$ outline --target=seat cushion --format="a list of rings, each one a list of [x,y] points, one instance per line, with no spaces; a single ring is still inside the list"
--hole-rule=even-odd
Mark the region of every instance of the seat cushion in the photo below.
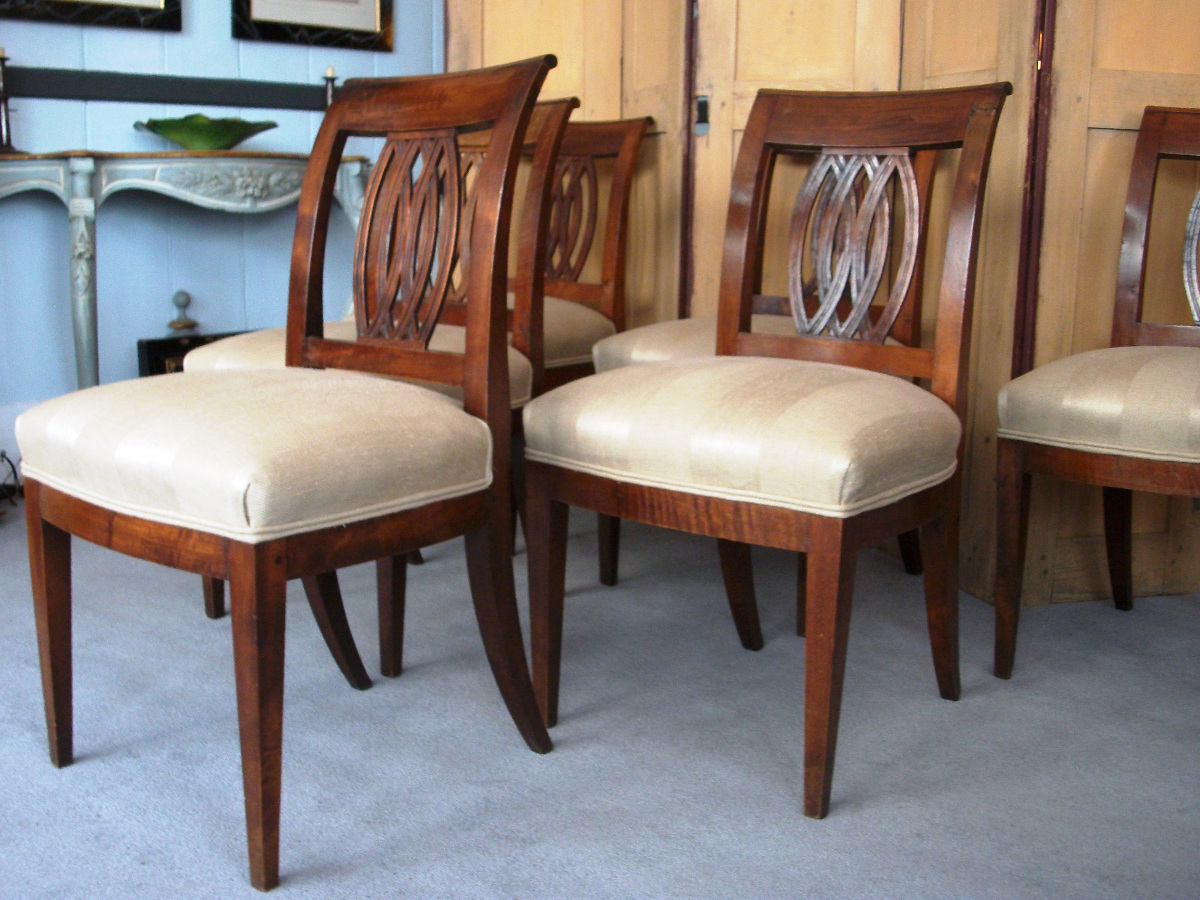
[[[1103,349],[1081,353],[1041,366],[1007,384],[999,394],[999,434],[1003,437],[1085,451],[1179,462],[1200,462],[1200,347],[1135,346]]]
[[[845,517],[878,507],[948,479],[954,473],[961,428],[955,413],[930,393],[899,378],[844,366],[756,357],[718,357],[625,367],[572,382],[531,401],[523,411],[527,458],[630,483],[673,489],[706,496],[749,501],[835,517]]]
[[[271,368],[279,368],[285,366],[286,348],[286,328],[275,328],[249,332],[222,339],[189,351],[184,360],[185,372]],[[515,410],[530,399],[532,388],[532,366],[523,354],[509,346],[508,351],[511,405]],[[430,350],[462,353],[465,347],[465,329],[459,326],[438,325],[430,342]],[[352,342],[357,338],[354,321],[339,320],[324,323],[324,332],[327,339]],[[462,388],[430,382],[415,382],[425,387],[461,401]]]
[[[404,510],[485,489],[491,482],[491,435],[485,423],[465,412],[450,398],[405,382],[343,371],[284,368],[223,372],[180,373],[102,385],[47,401],[22,414],[15,425],[27,477],[102,507],[157,522],[178,525],[252,543]]]
[[[716,316],[703,316],[662,322],[626,331],[598,342],[593,349],[593,360],[597,373],[632,365],[680,359],[711,357],[715,355],[716,335]],[[758,333],[796,335],[795,325],[790,317],[777,315],[753,315],[751,330]]]
[[[544,352],[545,368],[550,369],[591,362],[593,347],[596,343],[614,334],[615,328],[611,320],[600,313],[582,304],[546,295],[544,299]]]

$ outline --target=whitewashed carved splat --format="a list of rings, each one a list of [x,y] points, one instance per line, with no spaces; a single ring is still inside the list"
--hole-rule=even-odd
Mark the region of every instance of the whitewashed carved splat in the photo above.
[[[1183,273],[1185,290],[1194,321],[1200,326],[1200,261],[1198,257],[1200,253],[1200,205],[1200,191],[1198,191],[1192,204],[1185,231],[1183,258]]]
[[[853,338],[881,344],[895,322],[913,274],[918,250],[920,214],[916,180],[908,148],[888,148],[869,155],[842,149],[826,149],[817,156],[798,194],[791,223],[790,241],[789,296],[795,325],[801,334]],[[892,218],[892,184],[897,182],[904,207],[904,235],[888,299],[873,326],[868,313],[884,274],[891,244]],[[803,301],[806,295],[816,300],[816,308],[810,317]],[[805,283],[804,266],[806,248],[811,266],[811,279]]]

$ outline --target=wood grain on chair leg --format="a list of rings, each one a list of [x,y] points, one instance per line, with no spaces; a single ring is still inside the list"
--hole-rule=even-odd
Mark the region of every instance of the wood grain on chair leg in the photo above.
[[[336,572],[327,572],[302,578],[305,593],[323,638],[332,656],[349,684],[356,689],[364,690],[370,687],[372,682],[364,667],[348,624]]]
[[[901,533],[898,537],[899,548],[904,569],[907,574],[914,575],[919,575],[923,573],[923,564],[921,550],[921,544],[918,530]]]
[[[50,757],[53,764],[60,768],[71,764],[73,756],[71,538],[69,534],[41,519],[38,483],[28,479],[26,483],[26,511],[32,587]]]
[[[1103,506],[1105,539],[1108,565],[1115,606],[1118,610],[1128,611],[1133,609],[1132,565],[1132,490],[1105,486],[1103,490]]]
[[[469,576],[476,615],[485,650],[498,687],[513,720],[531,750],[541,753],[549,752],[553,746],[542,720],[532,686],[516,604],[511,552],[511,536],[508,524],[511,511],[506,491],[499,491],[492,499],[488,523],[466,534],[465,538]]]
[[[828,813],[838,732],[856,561],[856,549],[845,542],[844,519],[824,519],[815,523],[812,531],[813,539],[807,562],[808,603],[806,620],[804,787],[804,812],[807,817],[822,818]]]
[[[567,505],[550,499],[544,491],[537,489],[529,495],[526,502],[527,520],[531,643],[534,687],[543,720],[547,727],[553,727],[557,722],[560,678],[567,529],[569,509]]]
[[[405,613],[406,607],[406,586],[408,555],[399,555],[376,560],[376,577],[379,632],[380,666],[382,674],[387,677],[397,677],[402,673]]]
[[[253,545],[230,542],[230,598],[251,883],[262,891],[278,885],[279,837],[286,590],[285,545],[282,541]]]
[[[806,633],[807,581],[807,553],[799,552],[797,556],[796,622],[796,635],[803,637]]]
[[[211,619],[220,619],[226,614],[225,601],[225,582],[221,579],[202,575],[202,582],[206,616]]]
[[[923,526],[921,530],[921,541],[926,550],[924,581],[928,629],[939,693],[944,699],[957,700],[961,694],[959,654],[959,611],[957,545],[958,524],[955,512],[958,507],[957,491],[953,491],[944,515]]]
[[[618,579],[620,532],[621,520],[615,516],[597,513],[599,565],[599,581],[606,586],[616,586]]]
[[[750,545],[725,539],[717,539],[723,579],[730,608],[742,646],[749,650],[761,650],[764,644],[755,595]]]
[[[995,628],[994,673],[997,677],[1007,679],[1011,677],[1015,655],[1015,646],[1019,618],[1031,476],[1023,471],[1021,449],[1013,442],[1000,438],[997,447],[997,551],[995,591]]]

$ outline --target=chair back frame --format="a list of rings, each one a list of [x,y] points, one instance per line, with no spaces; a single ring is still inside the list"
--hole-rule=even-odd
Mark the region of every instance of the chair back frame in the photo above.
[[[1184,240],[1184,281],[1197,325],[1173,325],[1142,322],[1143,294],[1147,262],[1147,248],[1159,162],[1163,159],[1200,159],[1200,110],[1158,107],[1147,107],[1144,112],[1131,167],[1120,256],[1111,339],[1112,346],[1148,345],[1200,346],[1200,295],[1200,287],[1197,283],[1197,241],[1200,237],[1200,191],[1193,203]]]
[[[545,290],[549,295],[581,303],[611,319],[618,332],[625,329],[625,267],[630,197],[642,140],[654,121],[650,116],[616,121],[569,123],[560,150],[555,172],[546,259]],[[579,282],[581,271],[591,252],[599,206],[595,161],[608,158],[616,159],[605,217],[600,282]]]
[[[717,355],[763,355],[846,364],[901,376],[930,379],[933,393],[964,418],[966,410],[966,381],[978,240],[978,220],[983,202],[986,172],[998,116],[1010,87],[1004,83],[937,91],[856,94],[760,91],[749,116],[734,172],[724,248],[718,314]],[[910,286],[898,303],[887,306],[873,341],[806,335],[793,337],[750,333],[751,315],[761,288],[767,204],[775,161],[780,154],[819,153],[830,148],[858,155],[910,153],[923,181],[931,151],[962,148],[951,198],[948,233],[940,291],[934,347],[885,345],[881,341],[916,295]],[[912,343],[921,326],[908,315],[904,343]],[[923,248],[927,210],[917,212]]]
[[[466,411],[488,422],[494,437],[507,436],[509,418],[506,318],[508,232],[519,147],[530,118],[531,103],[554,60],[545,56],[536,65],[516,64],[455,76],[347,81],[325,114],[302,187],[292,258],[287,334],[287,365],[345,368],[462,386]],[[347,138],[353,135],[385,137],[387,144],[368,186],[355,251],[355,314],[359,338],[355,343],[325,340],[323,333],[322,271],[333,186]],[[429,351],[427,344],[450,288],[450,273],[458,253],[461,213],[457,134],[491,128],[487,151],[476,169],[470,224],[471,263],[466,272],[466,350],[463,354]],[[373,290],[372,279],[413,246],[422,250],[409,274],[389,273],[382,282],[388,290],[402,286],[415,293],[403,297]],[[495,458],[507,461],[507,439]],[[415,150],[422,163],[419,175],[412,164]],[[383,118],[378,109],[404,110]],[[383,228],[381,240],[370,236]]]

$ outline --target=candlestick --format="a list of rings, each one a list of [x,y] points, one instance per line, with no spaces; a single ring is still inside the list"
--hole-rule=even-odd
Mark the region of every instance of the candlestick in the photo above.
[[[334,91],[334,87],[336,80],[336,74],[334,66],[329,66],[325,71],[324,79],[326,90],[326,106],[332,105]]]
[[[7,84],[6,69],[7,57],[4,48],[0,46],[0,153],[9,153],[18,152],[12,143],[9,107],[8,103],[9,99]]]

